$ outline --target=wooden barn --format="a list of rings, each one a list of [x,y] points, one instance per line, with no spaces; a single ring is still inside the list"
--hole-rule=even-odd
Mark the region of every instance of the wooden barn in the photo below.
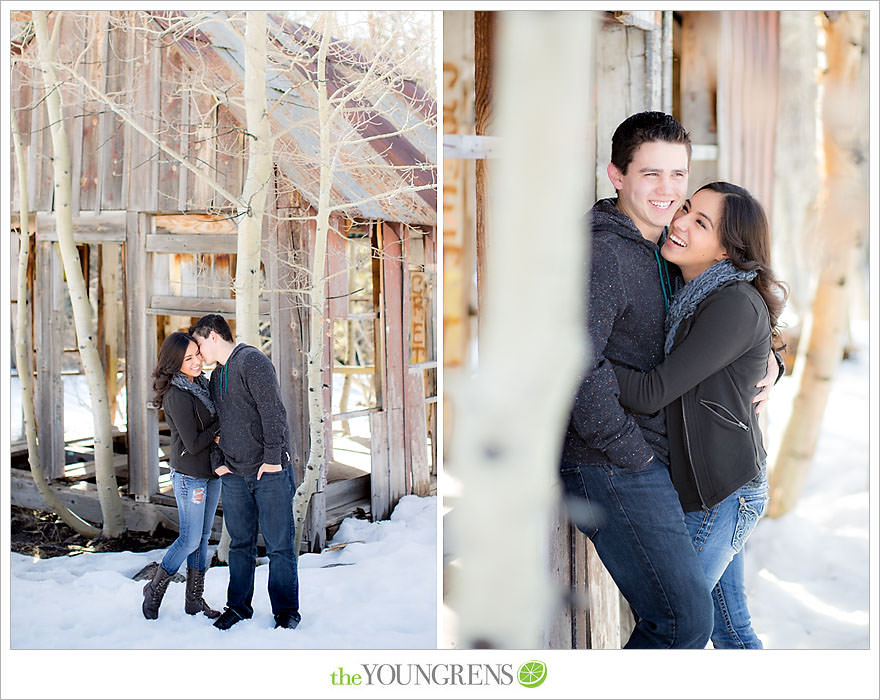
[[[280,15],[269,14],[268,43],[274,57],[267,72],[267,104],[275,143],[271,193],[267,201],[261,249],[260,341],[276,368],[288,414],[295,472],[301,479],[309,448],[305,363],[310,313],[322,313],[325,331],[324,406],[330,450],[312,501],[304,540],[314,552],[343,518],[355,514],[384,520],[404,494],[428,495],[436,490],[437,433],[435,324],[436,216],[436,105],[430,89],[405,76],[352,96],[350,139],[333,174],[331,227],[327,248],[325,309],[311,310],[305,293],[314,244],[318,183],[314,34]],[[185,328],[206,312],[222,313],[235,329],[236,203],[218,192],[241,194],[246,168],[246,119],[241,97],[245,66],[242,19],[224,14],[96,10],[50,12],[50,29],[61,22],[57,64],[72,161],[74,236],[86,281],[113,414],[115,463],[129,529],[153,530],[158,524],[177,525],[164,450],[169,441],[164,416],[151,405],[151,373],[159,346],[168,333]],[[32,312],[25,335],[35,360],[38,441],[43,469],[64,501],[87,520],[100,521],[89,435],[70,435],[64,424],[73,420],[70,382],[81,372],[61,264],[52,244],[58,240],[53,209],[52,145],[30,12],[14,12],[11,91],[14,124],[21,136],[26,156],[32,253],[27,282]],[[334,41],[327,60],[328,89],[353,89],[366,65],[352,45]],[[12,444],[12,494],[15,505],[46,508],[29,477],[23,436]],[[19,204],[18,174],[12,157],[12,225],[17,228]],[[18,255],[18,228],[11,231],[12,255]],[[13,266],[12,304],[19,303]]]
[[[646,109],[672,113],[689,130],[694,145],[689,190],[715,179],[726,179],[747,187],[763,204],[772,218],[776,185],[774,159],[778,138],[786,147],[806,135],[786,128],[777,106],[800,89],[811,89],[802,74],[789,67],[788,84],[781,86],[780,15],[790,24],[814,21],[809,13],[762,11],[682,12],[664,11],[596,12],[592,64],[570,67],[571,91],[584,89],[577,76],[586,74],[594,111],[588,129],[591,176],[584,199],[589,202],[615,194],[606,174],[614,128],[629,115]],[[443,274],[444,368],[451,384],[460,373],[472,372],[483,298],[486,260],[497,241],[490,240],[487,227],[489,181],[502,136],[495,131],[493,76],[499,12],[447,12],[444,16],[444,165],[443,200],[444,223]],[[570,524],[560,502],[554,521],[549,567],[566,592],[543,633],[546,648],[619,648],[627,639],[633,623],[629,609],[595,552],[592,543]],[[775,218],[776,228],[785,228],[786,220]],[[454,560],[456,552],[447,550],[447,560]],[[554,108],[547,106],[549,121]]]

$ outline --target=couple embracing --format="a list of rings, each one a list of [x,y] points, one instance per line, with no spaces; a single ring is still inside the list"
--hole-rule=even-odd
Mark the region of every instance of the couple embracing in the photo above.
[[[214,620],[214,627],[224,630],[252,616],[258,528],[262,533],[269,561],[268,591],[276,627],[294,629],[300,622],[297,567],[292,506],[295,484],[290,456],[287,418],[273,364],[259,349],[243,343],[235,344],[229,325],[221,315],[210,314],[203,317],[186,332],[172,332],[162,344],[153,376],[154,404],[163,407],[171,431],[170,466],[179,518],[179,536],[166,552],[151,581],[144,586],[142,612],[147,619],[156,619],[168,584],[185,559],[187,564],[185,610],[190,615],[201,613]],[[222,613],[211,608],[203,598],[209,539],[222,490],[223,514],[230,537],[227,605]],[[202,364],[217,364],[209,381],[202,371]]]
[[[591,212],[592,253],[590,267],[588,332],[593,358],[577,392],[562,450],[561,476],[574,524],[592,539],[600,558],[631,607],[637,621],[626,648],[705,648],[710,637],[715,648],[759,648],[763,645],[751,626],[744,585],[743,546],[767,504],[766,454],[756,413],[785,367],[772,345],[786,292],[770,268],[770,235],[763,208],[745,189],[722,181],[706,184],[687,199],[691,144],[686,130],[673,117],[656,111],[629,116],[614,132],[608,174],[618,197],[597,201]]]

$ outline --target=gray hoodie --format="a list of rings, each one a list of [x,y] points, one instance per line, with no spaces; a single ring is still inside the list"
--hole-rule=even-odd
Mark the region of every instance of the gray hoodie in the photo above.
[[[612,367],[619,366],[645,371],[650,370],[664,358],[664,322],[667,298],[671,296],[671,287],[680,285],[679,272],[660,257],[658,245],[644,238],[630,218],[616,208],[616,198],[597,201],[591,212],[591,258],[589,272],[589,316],[587,324],[591,351],[591,362],[577,391],[563,445],[562,458],[564,462],[585,465],[611,464],[634,469],[644,466],[654,457],[667,465],[669,456],[664,415],[662,411],[650,415],[631,413],[619,404],[620,390]],[[668,283],[661,285],[661,274]]]
[[[256,347],[240,343],[234,348],[225,365],[218,364],[212,372],[209,389],[220,419],[220,447],[226,458],[226,465],[235,473],[243,476],[255,474],[263,463],[286,465],[289,461],[289,437],[286,411],[281,399],[280,389],[271,360]]]

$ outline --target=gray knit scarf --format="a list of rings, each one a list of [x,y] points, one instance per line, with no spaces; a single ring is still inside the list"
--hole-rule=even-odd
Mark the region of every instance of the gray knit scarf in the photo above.
[[[201,374],[192,381],[178,371],[172,378],[171,383],[175,386],[196,396],[208,409],[212,417],[216,415],[216,409],[214,404],[210,397],[208,387],[208,381],[204,374]]]
[[[743,271],[736,267],[729,260],[725,259],[712,265],[697,277],[689,282],[674,294],[665,322],[666,337],[664,349],[666,354],[670,353],[676,333],[681,322],[694,314],[698,306],[712,293],[725,284],[732,281],[752,281],[757,275],[757,271]]]

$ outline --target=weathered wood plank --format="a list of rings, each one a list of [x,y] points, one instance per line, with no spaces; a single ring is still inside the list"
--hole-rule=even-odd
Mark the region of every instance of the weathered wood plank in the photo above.
[[[74,239],[76,243],[100,244],[105,243],[121,243],[125,241],[125,212],[119,211],[114,212],[84,213],[73,218],[74,234]],[[41,212],[36,214],[36,222],[39,240],[54,241],[58,240],[56,219],[54,214],[47,212]]]
[[[328,508],[335,507],[341,504],[363,500],[369,500],[370,496],[370,473],[365,473],[363,475],[329,482],[324,489]]]
[[[382,310],[383,334],[385,338],[385,377],[383,403],[384,413],[388,420],[387,437],[389,453],[389,487],[392,508],[406,492],[406,451],[404,416],[404,381],[405,353],[403,333],[403,274],[402,269],[403,247],[399,229],[395,224],[382,223]]]
[[[63,475],[64,459],[64,393],[61,372],[63,342],[61,310],[66,293],[60,263],[52,243],[38,242],[35,287],[38,291],[35,309],[35,344],[40,350],[37,354],[35,395],[37,431],[41,464],[45,476],[50,479]]]
[[[148,234],[146,241],[146,251],[154,253],[177,253],[198,254],[223,253],[232,254],[237,252],[237,237],[233,235],[221,234],[212,235],[190,234],[157,234]]]
[[[425,401],[424,371],[420,369],[410,369],[407,374],[406,381],[406,422],[407,440],[412,477],[411,488],[410,492],[420,496],[428,496],[430,491],[430,466],[428,462],[427,445],[427,425]]]
[[[182,214],[178,215],[168,214],[161,214],[153,217],[156,232],[163,231],[170,234],[219,234],[236,235],[237,231],[235,223],[230,217],[211,214]]]
[[[331,318],[344,318],[349,312],[349,294],[350,290],[349,279],[348,241],[345,231],[349,225],[340,223],[339,228],[331,228],[328,234],[327,249],[327,295],[329,306],[329,314]]]
[[[590,614],[589,647],[595,649],[616,649],[621,647],[620,626],[620,594],[610,575],[602,564],[592,542],[586,537],[586,554],[589,606]]]
[[[574,526],[567,522],[570,551],[570,573],[566,580],[568,580],[572,597],[570,608],[571,622],[571,648],[585,649],[590,647],[589,627],[590,621],[589,601],[588,597],[587,552],[586,537]]]
[[[154,313],[184,315],[203,315],[209,313],[218,313],[226,315],[235,315],[235,299],[226,299],[164,295],[151,295],[146,313]],[[260,299],[260,314],[271,314],[270,301],[266,299]]]
[[[554,513],[549,532],[548,569],[552,579],[557,586],[551,599],[552,605],[544,637],[544,647],[552,649],[573,649],[572,639],[573,627],[571,616],[570,595],[571,590],[569,586],[572,575],[571,559],[572,555],[568,521],[560,504]]]
[[[371,512],[374,520],[383,520],[389,517],[392,509],[391,500],[389,467],[388,430],[388,418],[383,410],[370,415],[369,419],[370,423],[371,475]]]
[[[226,105],[220,104],[217,108],[217,126],[216,131],[217,155],[217,170],[213,173],[218,182],[227,192],[235,194],[241,193],[244,180],[244,169],[246,165],[246,159],[244,153],[243,131]],[[215,208],[222,208],[234,206],[234,202],[227,201],[220,194],[214,194]]]
[[[118,300],[120,287],[121,249],[120,244],[107,244],[99,247],[98,302],[98,347],[102,362],[107,390],[111,424],[115,421],[117,404],[116,400],[118,361],[119,350],[118,345],[119,324],[123,320]]]
[[[74,478],[86,479],[95,476],[96,465],[94,461],[88,461],[86,462],[76,462],[71,464],[65,465],[63,477],[67,479]],[[114,454],[113,459],[113,467],[118,477],[128,477],[128,455],[124,454]]]
[[[149,223],[147,215],[131,213],[127,216],[128,238],[125,251],[126,322],[126,368],[128,439],[130,466],[129,492],[142,500],[148,500],[158,486],[158,418],[156,409],[147,408],[150,397],[150,377],[156,356],[156,318],[147,314],[147,286],[151,276],[151,256],[145,251],[145,241]]]
[[[136,502],[124,497],[122,501],[126,526],[128,530],[139,532],[154,532],[159,524],[177,531],[179,524],[177,509],[175,505]],[[102,515],[95,485],[87,482],[79,482],[75,488],[52,484],[61,501],[79,516],[95,524],[102,523]],[[47,512],[52,512],[39,493],[29,472],[25,470],[11,469],[11,485],[10,492],[12,504],[21,507]],[[214,520],[212,531],[212,540],[219,540],[223,520],[218,514]]]
[[[181,125],[185,123],[181,118],[182,102],[179,92],[180,80],[180,56],[175,50],[166,48],[159,51],[160,68],[159,72],[161,77],[159,82],[157,102],[157,117],[158,137],[163,145],[180,154],[184,151],[180,136]],[[181,211],[185,209],[184,201],[179,198],[181,166],[164,150],[160,149],[157,159],[157,211]]]

